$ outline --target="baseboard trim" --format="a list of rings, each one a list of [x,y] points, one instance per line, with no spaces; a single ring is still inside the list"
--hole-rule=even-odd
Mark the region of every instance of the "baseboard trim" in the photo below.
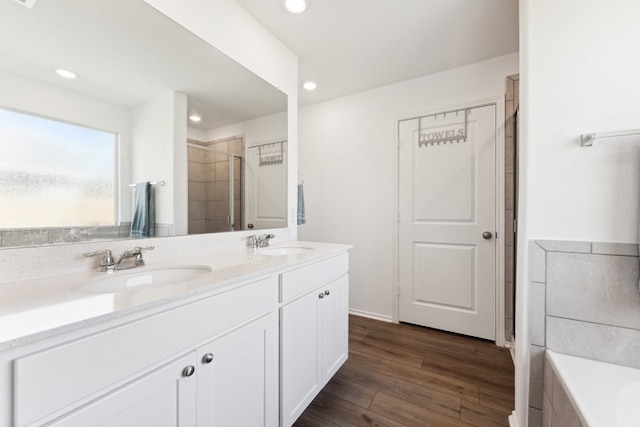
[[[383,322],[393,323],[393,320],[391,316],[384,316],[377,314],[359,310],[353,309],[349,309],[349,314],[355,315],[357,316],[364,317],[376,320],[385,321]]]
[[[509,425],[511,427],[519,427],[518,424],[515,414],[515,411],[513,411],[511,415],[508,417]]]

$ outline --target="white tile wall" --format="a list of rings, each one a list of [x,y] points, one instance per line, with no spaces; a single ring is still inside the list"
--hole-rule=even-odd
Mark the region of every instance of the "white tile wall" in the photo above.
[[[576,416],[562,387],[556,387],[549,364],[545,365],[541,356],[546,348],[562,353],[633,367],[640,368],[640,293],[638,289],[638,280],[640,273],[637,244],[620,243],[543,240],[530,243],[530,270],[531,274],[530,299],[530,413],[535,426],[580,426],[582,422]],[[536,411],[541,409],[543,415],[539,418]]]

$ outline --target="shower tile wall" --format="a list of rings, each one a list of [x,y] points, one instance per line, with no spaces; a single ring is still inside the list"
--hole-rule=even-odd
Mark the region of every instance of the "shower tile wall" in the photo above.
[[[195,234],[230,231],[228,222],[229,208],[229,166],[227,153],[243,155],[244,147],[243,137],[235,137],[231,138],[203,143],[191,140],[189,142],[205,146],[218,152],[209,151],[188,146],[189,200],[189,234]],[[241,178],[242,174],[243,163],[237,157],[234,161],[234,214],[235,231],[242,228],[243,207],[241,201],[244,190]]]
[[[575,241],[531,241],[530,246],[530,307],[529,318],[530,338],[529,427],[540,427],[541,423],[531,420],[541,420],[544,403],[543,387],[545,372],[544,356],[546,348],[561,353],[640,369],[640,293],[638,288],[639,268],[637,244]]]
[[[519,75],[507,76],[506,83],[505,108],[505,226],[504,234],[505,238],[505,340],[511,343],[514,325],[514,288],[515,278],[514,263],[515,255],[514,220],[516,216],[515,203],[515,178],[516,152],[515,148],[516,138],[515,113],[519,105]]]

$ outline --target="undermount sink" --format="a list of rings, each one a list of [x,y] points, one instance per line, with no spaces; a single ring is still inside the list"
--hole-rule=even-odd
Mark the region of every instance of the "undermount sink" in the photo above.
[[[256,252],[267,255],[285,255],[302,253],[312,251],[315,249],[311,247],[301,246],[276,246],[274,247],[269,247],[259,248]]]
[[[206,266],[198,265],[181,266],[152,269],[145,269],[115,272],[107,276],[90,280],[83,283],[74,288],[76,291],[88,293],[114,293],[129,292],[143,289],[169,286],[188,281],[207,273],[211,272],[211,268]]]

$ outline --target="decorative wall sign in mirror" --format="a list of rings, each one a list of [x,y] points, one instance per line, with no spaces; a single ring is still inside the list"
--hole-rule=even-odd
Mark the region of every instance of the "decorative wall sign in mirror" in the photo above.
[[[1,33],[0,48],[0,246],[8,247],[130,237],[136,207],[137,183],[151,182],[153,223],[151,235],[164,236],[278,227],[286,227],[287,115],[287,96],[212,47],[141,0],[58,0],[30,2],[32,8],[17,1],[0,2]]]

